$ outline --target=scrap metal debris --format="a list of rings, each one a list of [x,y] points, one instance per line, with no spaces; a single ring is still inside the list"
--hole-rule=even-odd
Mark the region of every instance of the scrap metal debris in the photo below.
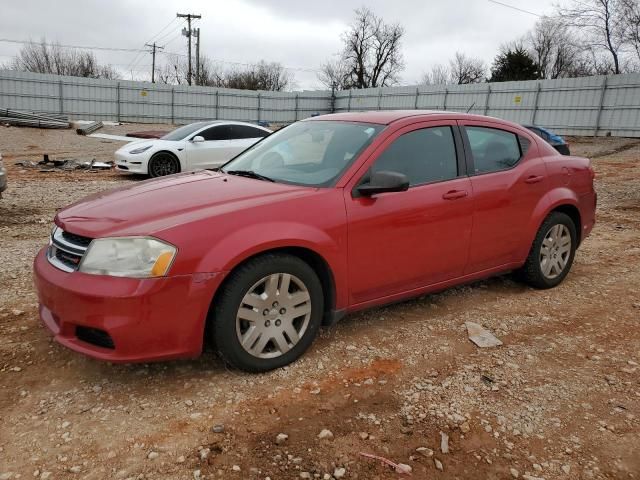
[[[0,109],[0,124],[12,126],[22,126],[42,128],[62,128],[67,129],[71,126],[67,117],[63,115],[49,114],[43,114],[31,112],[7,109]]]
[[[411,467],[408,465],[400,463],[398,464],[388,459],[378,455],[361,452],[358,454],[369,459],[379,460],[382,463],[387,465],[393,468],[399,474],[411,475]]]
[[[149,131],[143,131],[126,133],[126,137],[131,137],[147,139],[158,139],[169,133],[168,131],[151,130]]]
[[[86,136],[91,137],[104,139],[127,142],[132,142],[137,140],[134,138],[130,138],[125,136],[108,134],[102,133],[94,133]]]
[[[502,342],[490,332],[477,323],[471,322],[464,322],[467,328],[468,334],[468,338],[479,347],[482,348],[496,347],[504,344]]]
[[[79,135],[86,135],[90,134],[103,127],[103,122],[93,122],[83,127],[78,127],[75,132]]]
[[[44,154],[43,160],[37,162],[30,160],[20,160],[13,163],[17,166],[21,166],[25,168],[36,168],[40,171],[46,173],[58,170],[63,170],[67,171],[80,169],[93,171],[98,170],[110,170],[113,166],[113,162],[101,162],[94,159],[90,161],[85,161],[70,159],[56,160],[58,159],[50,159],[48,154]]]

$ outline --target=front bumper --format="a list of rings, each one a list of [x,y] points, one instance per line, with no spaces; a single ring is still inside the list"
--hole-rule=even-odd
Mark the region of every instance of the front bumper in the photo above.
[[[139,154],[130,154],[126,152],[121,152],[117,151],[114,155],[115,159],[116,169],[125,172],[143,174],[148,174],[148,160],[146,157],[145,153]]]
[[[46,258],[46,247],[36,255],[34,263],[34,279],[38,295],[40,318],[57,342],[73,350],[97,359],[119,363],[131,363],[196,357],[202,352],[205,323],[211,300],[222,278],[223,274],[198,274],[150,279],[135,279],[90,275],[79,272],[66,273],[52,266]],[[94,342],[95,337],[79,334],[88,331],[96,331],[112,340],[113,348],[102,346],[105,342]]]

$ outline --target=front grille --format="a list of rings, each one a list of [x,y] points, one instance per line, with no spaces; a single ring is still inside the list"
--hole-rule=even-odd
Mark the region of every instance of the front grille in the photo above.
[[[76,245],[81,246],[88,247],[92,240],[91,238],[86,237],[74,234],[70,232],[64,231],[62,233],[62,237],[69,242]]]
[[[80,340],[87,343],[104,348],[115,349],[115,346],[113,340],[107,332],[99,329],[81,326],[76,326],[76,337]]]
[[[72,272],[78,270],[81,261],[92,240],[93,239],[64,231],[57,227],[51,235],[50,244],[47,253],[47,257],[50,263],[57,268],[66,272]]]

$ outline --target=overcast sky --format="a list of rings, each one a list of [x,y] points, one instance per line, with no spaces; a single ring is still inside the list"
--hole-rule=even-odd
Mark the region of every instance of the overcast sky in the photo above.
[[[388,21],[401,23],[406,30],[402,48],[406,65],[402,78],[402,84],[415,84],[432,64],[445,63],[458,51],[483,58],[489,65],[501,44],[519,37],[534,25],[537,17],[484,0],[323,0],[319,1],[283,0],[183,0],[179,1],[95,0],[70,1],[32,0],[0,0],[0,39],[37,40],[43,37],[63,44],[118,48],[142,48],[145,42],[156,39],[169,52],[186,53],[186,37],[179,35],[184,23],[175,18],[177,12],[201,14],[203,18],[193,24],[201,28],[202,45],[201,52],[213,59],[230,62],[251,63],[261,60],[276,61],[292,68],[299,89],[321,88],[314,70],[342,49],[340,36],[353,18],[353,10],[364,4]],[[109,63],[121,71],[123,78],[148,79],[152,55],[132,52],[94,51],[100,62]],[[503,2],[538,14],[552,14],[554,0],[503,0]],[[21,46],[0,41],[0,63],[9,62]],[[159,63],[166,59],[160,54]]]

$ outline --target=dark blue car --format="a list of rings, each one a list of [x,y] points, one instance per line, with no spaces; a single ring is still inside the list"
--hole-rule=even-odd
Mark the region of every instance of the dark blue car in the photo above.
[[[564,138],[552,132],[545,128],[540,126],[528,125],[522,125],[526,128],[545,140],[548,143],[552,146],[560,153],[563,155],[570,155],[569,145],[564,139]]]

